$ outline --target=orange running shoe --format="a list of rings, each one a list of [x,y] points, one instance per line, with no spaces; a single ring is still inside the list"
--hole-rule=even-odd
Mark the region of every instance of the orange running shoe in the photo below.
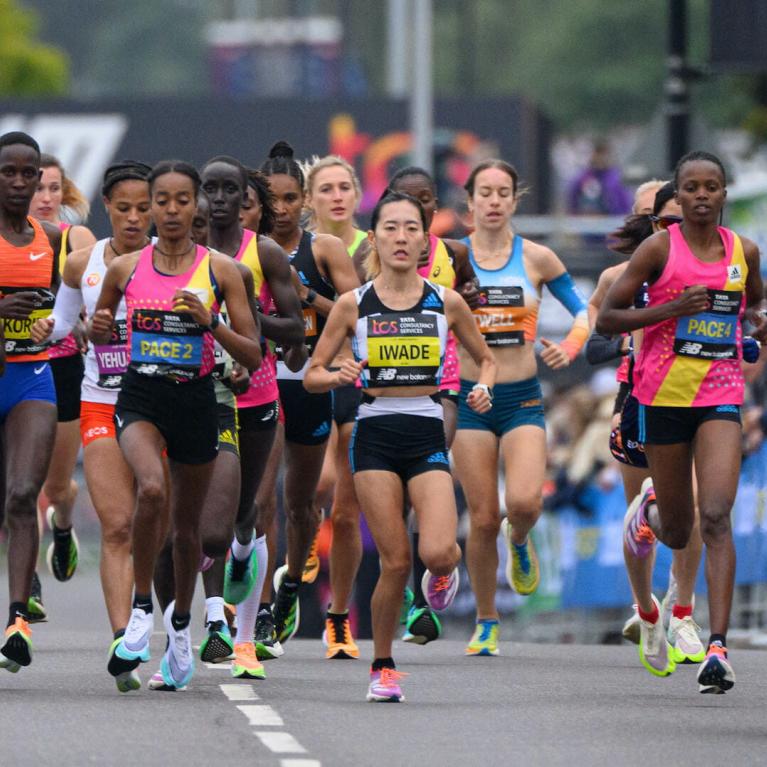
[[[326,659],[359,659],[359,649],[352,636],[348,613],[343,615],[326,613],[326,626],[323,638],[327,648]]]
[[[254,642],[245,642],[234,644],[234,659],[232,662],[232,676],[236,678],[259,679],[265,679],[265,671],[263,666],[256,656],[256,650]]]

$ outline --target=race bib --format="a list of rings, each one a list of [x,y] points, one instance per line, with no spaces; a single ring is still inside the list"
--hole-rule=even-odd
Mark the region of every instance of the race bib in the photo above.
[[[132,316],[131,351],[131,366],[144,375],[192,378],[197,377],[201,368],[205,328],[201,326],[187,313],[168,312],[160,310],[135,309]]]
[[[524,313],[524,291],[522,287],[516,286],[500,286],[496,287],[482,287],[479,291],[479,306],[473,310],[480,331],[483,335],[488,346],[501,347],[523,345],[525,340],[521,317]]]
[[[436,386],[438,382],[437,376],[441,363],[441,348],[436,314],[391,314],[367,317],[367,342],[368,368],[371,387],[392,386]]]
[[[51,315],[55,299],[54,293],[47,289],[36,289],[35,291],[38,295],[37,306],[27,318],[21,319],[4,318],[3,322],[5,338],[5,351],[9,356],[18,355],[33,355],[41,353],[50,345],[47,340],[39,344],[32,341],[30,335],[32,325],[39,319],[46,318]],[[0,291],[4,295],[33,290],[26,287],[1,287]]]
[[[111,338],[109,344],[93,346],[98,369],[98,386],[105,389],[120,389],[122,376],[126,369],[129,361],[127,343],[127,321],[119,320],[114,323]]]
[[[706,360],[732,359],[737,357],[737,331],[741,304],[743,295],[742,291],[709,290],[708,293],[710,305],[706,311],[689,317],[680,317],[677,321],[677,326],[674,344],[674,352],[678,355],[698,358]]]

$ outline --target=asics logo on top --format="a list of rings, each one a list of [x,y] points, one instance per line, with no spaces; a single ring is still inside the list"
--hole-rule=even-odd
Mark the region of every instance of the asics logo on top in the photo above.
[[[39,368],[35,366],[34,371],[35,375],[40,375],[45,369],[46,365],[41,365]]]
[[[273,408],[266,412],[266,413],[260,420],[264,422],[271,420],[274,418],[275,412],[274,408]]]
[[[433,293],[428,295],[422,304],[423,308],[438,308],[442,307],[442,301]]]
[[[29,257],[31,261],[36,261],[46,256],[46,252],[43,252],[38,254],[31,253],[30,252]]]
[[[312,436],[317,437],[324,436],[330,432],[330,425],[328,421],[324,421],[320,426],[316,428],[312,434]]]

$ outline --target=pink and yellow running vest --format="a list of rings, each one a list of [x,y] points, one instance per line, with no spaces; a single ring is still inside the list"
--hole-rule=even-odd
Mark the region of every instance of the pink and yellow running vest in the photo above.
[[[659,279],[649,287],[649,306],[666,303],[675,299],[687,286],[705,285],[709,294],[709,306],[704,312],[691,316],[673,318],[645,328],[642,346],[638,358],[633,393],[642,405],[674,407],[695,407],[742,404],[744,395],[744,379],[741,371],[742,337],[741,321],[745,308],[745,289],[748,270],[741,241],[735,233],[723,227],[717,228],[726,250],[724,258],[714,263],[700,261],[688,247],[679,224],[669,227],[670,244],[667,262]]]

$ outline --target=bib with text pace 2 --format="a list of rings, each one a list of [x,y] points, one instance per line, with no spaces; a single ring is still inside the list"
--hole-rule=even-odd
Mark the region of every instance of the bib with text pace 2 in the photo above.
[[[731,359],[737,357],[737,332],[740,308],[743,295],[742,291],[712,290],[708,289],[709,305],[707,310],[696,315],[678,318],[673,351],[678,355],[703,359]]]
[[[168,312],[160,310],[135,309],[132,316],[131,351],[131,366],[140,366],[142,372],[149,374],[172,375],[182,374],[189,378],[198,374],[202,364],[202,355],[205,330],[187,313]]]
[[[520,315],[524,313],[524,292],[522,287],[516,286],[500,286],[496,287],[482,287],[479,291],[479,306],[473,310],[480,331],[483,335],[488,346],[510,346],[523,345],[525,341]]]
[[[441,364],[441,348],[436,314],[384,314],[367,317],[367,339],[368,367],[371,387],[390,386],[436,385],[438,372]]]

